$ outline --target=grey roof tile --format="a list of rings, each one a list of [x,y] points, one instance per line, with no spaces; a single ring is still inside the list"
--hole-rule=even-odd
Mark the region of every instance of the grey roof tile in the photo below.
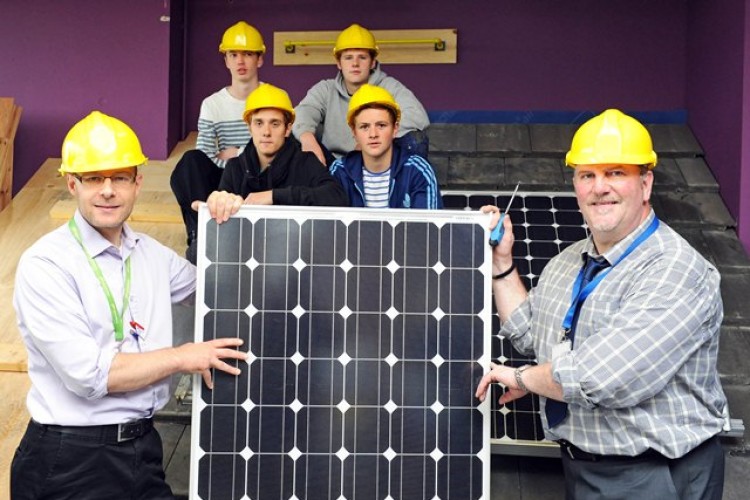
[[[507,158],[505,162],[505,186],[509,187],[513,186],[520,181],[522,185],[529,186],[542,187],[546,189],[560,189],[564,184],[564,180],[562,170],[564,168],[560,159],[552,158],[528,157],[522,158]]]
[[[438,183],[442,188],[448,184],[448,175],[450,163],[449,157],[444,155],[434,155],[429,155],[429,162],[432,166],[435,172]]]
[[[738,439],[736,443],[730,443],[725,439],[725,454],[726,458],[725,465],[724,488],[722,496],[723,500],[742,500],[746,499],[750,488],[750,478],[748,478],[748,470],[750,470],[750,455],[743,439]],[[750,390],[746,387],[738,390],[737,397],[743,399],[746,407],[749,400],[750,402]],[[743,420],[747,423],[750,416],[750,412],[747,412]],[[730,408],[733,418],[736,413],[730,404]]]
[[[683,176],[690,188],[718,191],[719,187],[717,182],[705,161],[703,157],[693,157],[689,158],[676,158],[675,161]]]
[[[450,160],[447,185],[452,189],[494,189],[503,184],[504,178],[504,158],[473,157],[463,156],[452,156]]]
[[[476,152],[476,125],[472,124],[432,124],[427,130],[430,141],[430,150],[438,152]]]
[[[735,227],[736,223],[727,209],[723,201],[717,193],[689,192],[657,192],[652,195],[652,203],[658,216],[669,223],[691,225],[702,227],[707,224],[718,228]]]
[[[655,185],[661,188],[677,189],[686,187],[687,184],[675,160],[670,158],[664,158],[659,160],[658,164],[653,170]]]
[[[477,124],[477,150],[489,152],[520,153],[531,151],[531,144],[528,126],[521,124]]]
[[[747,359],[750,359],[750,328],[738,326],[721,326],[720,348],[718,358],[718,367],[721,378],[725,383],[729,383],[750,385],[750,375],[746,367]]]
[[[722,273],[721,287],[722,297],[724,305],[724,325],[750,325],[750,308],[748,308],[748,297],[750,297],[750,273],[730,273]]]
[[[734,229],[730,229],[725,231],[703,231],[703,234],[713,256],[713,260],[722,272],[750,272],[750,259],[736,233]]]
[[[531,150],[532,154],[559,155],[561,161],[569,149],[574,134],[578,127],[577,125],[530,124],[529,127],[531,143]]]
[[[689,127],[684,124],[651,124],[646,126],[651,135],[655,151],[661,156],[667,156],[671,157],[680,156],[701,156],[704,154],[700,145]]]

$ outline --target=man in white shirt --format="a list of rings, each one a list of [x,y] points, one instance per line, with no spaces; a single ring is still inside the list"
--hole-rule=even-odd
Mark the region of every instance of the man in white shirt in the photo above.
[[[197,284],[195,267],[150,237],[134,232],[126,223],[143,183],[137,168],[146,162],[136,135],[124,122],[96,111],[72,127],[63,144],[61,173],[66,176],[66,186],[77,202],[77,210],[71,221],[46,235],[25,251],[18,265],[13,299],[19,328],[28,352],[29,376],[32,384],[26,401],[31,419],[11,465],[11,497],[17,500],[45,498],[124,498],[149,500],[174,498],[165,481],[162,463],[162,442],[151,418],[169,401],[169,377],[177,372],[200,373],[209,388],[213,387],[212,370],[238,375],[237,361],[246,359],[246,353],[237,350],[241,339],[220,339],[172,347],[171,305],[192,299]]]

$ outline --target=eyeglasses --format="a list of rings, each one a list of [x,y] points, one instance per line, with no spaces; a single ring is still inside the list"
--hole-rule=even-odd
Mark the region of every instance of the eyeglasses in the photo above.
[[[128,173],[118,173],[110,176],[96,175],[83,175],[73,174],[75,178],[85,186],[88,187],[100,187],[104,185],[105,179],[109,179],[114,187],[125,187],[135,182],[136,176]]]

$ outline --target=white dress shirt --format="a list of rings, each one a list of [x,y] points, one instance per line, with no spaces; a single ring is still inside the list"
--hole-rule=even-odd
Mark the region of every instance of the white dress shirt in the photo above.
[[[136,391],[112,394],[107,393],[108,376],[113,358],[119,352],[149,351],[172,346],[172,316],[171,305],[193,297],[196,285],[196,268],[171,250],[146,235],[136,233],[124,225],[121,249],[115,247],[86,222],[77,210],[74,218],[80,230],[82,241],[92,258],[98,262],[119,311],[122,307],[125,261],[129,256],[131,261],[131,284],[129,306],[124,313],[124,340],[117,342],[107,298],[79,243],[75,240],[67,224],[44,236],[23,253],[17,268],[14,301],[20,331],[28,351],[28,371],[33,384],[26,399],[31,418],[42,424],[87,426],[119,423],[151,416],[169,401],[169,378]],[[137,337],[132,334],[131,320],[144,327]]]

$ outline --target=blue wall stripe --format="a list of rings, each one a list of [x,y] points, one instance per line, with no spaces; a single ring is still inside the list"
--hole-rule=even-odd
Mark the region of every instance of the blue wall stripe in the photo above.
[[[604,110],[588,111],[487,111],[456,110],[454,111],[429,111],[428,115],[432,123],[511,123],[528,124],[532,123],[543,124],[580,124]],[[665,111],[634,111],[622,110],[626,113],[645,123],[652,124],[685,124],[687,120],[687,111],[683,109]]]

